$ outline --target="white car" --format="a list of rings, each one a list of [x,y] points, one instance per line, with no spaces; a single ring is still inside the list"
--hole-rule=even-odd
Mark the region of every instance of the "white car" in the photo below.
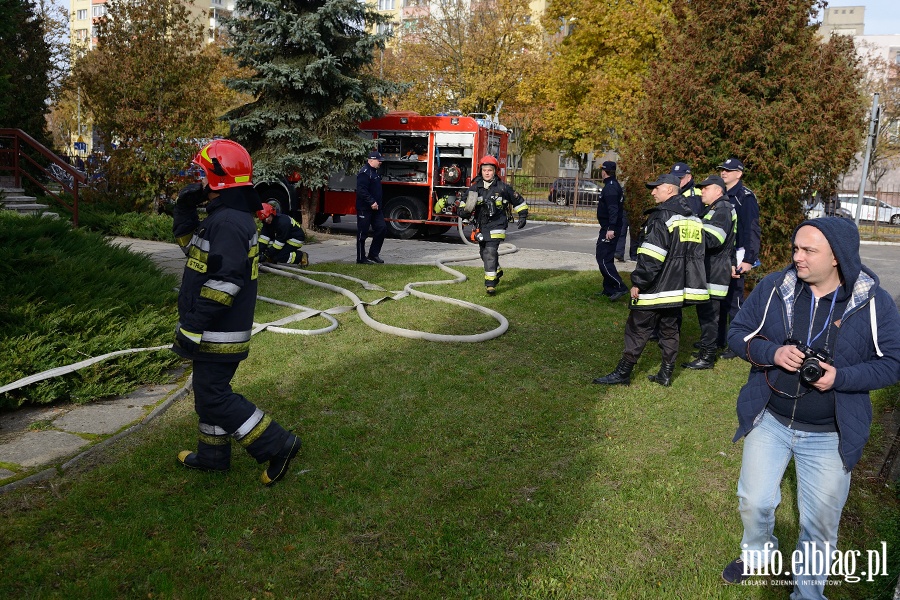
[[[896,207],[870,196],[863,196],[863,207],[860,217],[860,221],[874,221],[877,205],[878,221],[897,225],[900,224],[900,207]],[[848,210],[852,218],[856,219],[858,196],[853,194],[839,194],[840,207]]]

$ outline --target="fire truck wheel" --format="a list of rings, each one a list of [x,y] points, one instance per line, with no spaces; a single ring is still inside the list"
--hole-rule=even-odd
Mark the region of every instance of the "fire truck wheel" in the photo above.
[[[323,213],[316,213],[314,217],[314,221],[313,222],[316,227],[323,225],[328,219],[331,215]]]
[[[424,218],[423,209],[420,202],[413,198],[401,196],[388,200],[385,207],[385,215],[386,219],[420,220]],[[404,239],[409,239],[415,236],[420,230],[421,225],[414,223],[395,222],[388,220],[387,225],[388,233],[393,237]]]

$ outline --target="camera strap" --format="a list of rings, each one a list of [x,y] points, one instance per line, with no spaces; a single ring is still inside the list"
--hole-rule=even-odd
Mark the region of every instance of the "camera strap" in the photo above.
[[[832,295],[832,299],[828,315],[822,328],[816,336],[811,338],[815,310],[817,303],[817,301],[810,289],[812,300],[810,303],[810,309],[809,326],[807,338],[807,346],[812,347],[812,343],[814,342],[830,327],[836,301],[840,287],[835,289]]]

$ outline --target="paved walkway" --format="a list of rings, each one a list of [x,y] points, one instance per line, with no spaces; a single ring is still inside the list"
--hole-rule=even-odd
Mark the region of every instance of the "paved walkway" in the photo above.
[[[126,396],[84,405],[63,405],[28,407],[0,414],[0,493],[34,482],[50,478],[85,460],[120,437],[132,432],[160,414],[173,402],[185,395],[189,388],[182,385],[183,371],[172,373],[172,381],[169,385],[146,386]],[[387,239],[381,254],[388,264],[431,264],[438,258],[477,255],[477,248],[450,243],[416,240]],[[516,253],[502,257],[502,264],[509,268],[584,270],[597,270],[594,255],[572,252],[521,249]],[[139,240],[128,238],[113,238],[113,243],[147,255],[166,273],[180,277],[184,268],[185,258],[180,248],[174,243]],[[355,263],[355,240],[346,237],[316,234],[317,242],[305,245],[311,264],[334,263]],[[468,266],[481,266],[480,258],[454,264]],[[632,271],[634,263],[616,263],[621,271]]]

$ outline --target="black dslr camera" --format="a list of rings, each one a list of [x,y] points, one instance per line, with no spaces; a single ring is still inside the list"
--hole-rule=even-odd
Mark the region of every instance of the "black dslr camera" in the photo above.
[[[796,346],[804,355],[804,359],[801,366],[798,371],[800,379],[807,384],[811,384],[819,380],[824,373],[820,363],[824,362],[828,364],[832,364],[832,359],[826,352],[813,349],[797,339],[787,339],[784,344]]]

